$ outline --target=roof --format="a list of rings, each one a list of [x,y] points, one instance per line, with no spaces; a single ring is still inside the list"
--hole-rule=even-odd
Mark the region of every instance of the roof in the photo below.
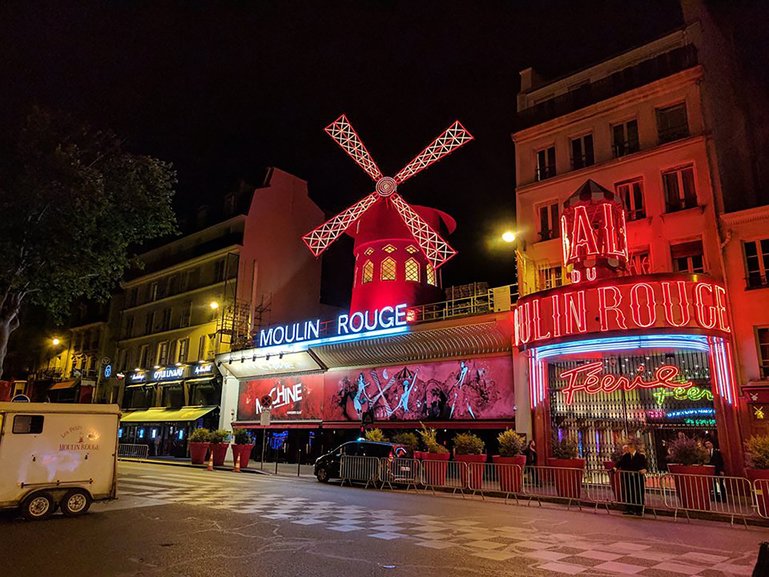
[[[119,414],[120,410],[119,406],[115,404],[87,404],[65,403],[29,403],[7,402],[0,402],[0,413],[56,413],[79,414]]]
[[[124,414],[121,419],[121,423],[149,423],[172,422],[189,422],[194,421],[202,417],[218,408],[217,406],[187,406],[180,409],[169,409],[162,407],[151,408],[146,410],[134,411]]]

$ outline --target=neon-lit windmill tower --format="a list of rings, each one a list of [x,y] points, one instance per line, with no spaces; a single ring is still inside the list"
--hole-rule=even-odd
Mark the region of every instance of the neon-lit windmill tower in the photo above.
[[[448,214],[433,208],[408,204],[397,191],[399,185],[474,138],[457,120],[393,177],[383,175],[345,115],[341,116],[324,129],[337,143],[375,182],[375,191],[304,236],[303,240],[314,255],[318,256],[337,238],[345,232],[354,238],[355,269],[352,294],[351,312],[377,309],[383,306],[404,303],[414,305],[441,300],[439,268],[457,253],[435,230],[444,230],[450,234],[456,227],[456,222]]]

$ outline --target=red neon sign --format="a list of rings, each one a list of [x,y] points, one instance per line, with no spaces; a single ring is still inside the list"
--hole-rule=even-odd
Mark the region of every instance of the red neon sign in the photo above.
[[[610,284],[608,282],[566,286],[520,298],[514,312],[516,346],[544,343],[558,338],[609,332],[654,329],[677,329],[686,328],[725,333],[731,333],[728,316],[726,290],[713,280],[697,280],[685,275],[657,275],[634,280],[630,277],[623,283],[621,278]]]
[[[576,392],[581,391],[592,395],[600,393],[612,393],[619,390],[649,389],[663,387],[672,389],[693,387],[693,383],[689,381],[682,381],[678,367],[668,365],[664,365],[657,368],[652,378],[648,380],[644,380],[641,372],[631,379],[623,375],[607,374],[602,374],[603,361],[596,361],[560,373],[560,378],[568,380],[566,387],[562,389],[566,404],[572,404]]]

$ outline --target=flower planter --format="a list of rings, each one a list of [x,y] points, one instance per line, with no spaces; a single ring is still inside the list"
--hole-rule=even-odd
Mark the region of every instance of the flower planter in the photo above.
[[[501,491],[508,493],[519,493],[522,491],[523,469],[526,463],[526,456],[520,455],[509,457],[505,457],[495,454],[492,458],[494,463],[502,466],[496,468]]]
[[[223,466],[227,453],[229,447],[229,443],[211,443],[211,449],[213,456],[213,466]]]
[[[616,465],[615,461],[604,461],[604,466],[608,473],[610,485],[616,502],[623,502],[621,491],[621,476],[615,469]]]
[[[715,473],[715,467],[710,465],[694,465],[668,464],[668,471],[674,475],[674,482],[679,501],[682,508],[690,510],[710,510],[711,500],[711,492],[713,488],[713,480],[702,476],[713,477]]]
[[[255,445],[253,444],[232,444],[231,447],[233,458],[233,467],[239,454],[240,460],[239,467],[244,468],[248,466],[251,453]]]
[[[568,459],[548,458],[547,462],[549,467],[555,467],[563,470],[553,470],[548,473],[552,475],[558,496],[571,499],[579,499],[581,495],[582,483],[584,475],[585,459]]]
[[[769,469],[758,469],[746,468],[745,472],[747,477],[753,485],[759,515],[765,518],[769,515]]]
[[[455,459],[457,462],[466,463],[466,466],[460,467],[462,486],[472,490],[481,490],[482,487],[485,464],[487,457],[485,454],[479,455],[475,453],[470,455],[456,455]]]
[[[423,473],[423,482],[429,486],[444,486],[446,483],[449,455],[448,453],[422,453],[422,461],[421,465]]]
[[[189,442],[189,447],[191,460],[192,464],[204,464],[210,443],[206,442]]]

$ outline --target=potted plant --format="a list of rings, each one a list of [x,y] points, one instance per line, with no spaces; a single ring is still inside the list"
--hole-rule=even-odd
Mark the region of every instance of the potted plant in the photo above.
[[[189,438],[189,446],[191,461],[194,464],[204,464],[210,443],[210,431],[205,428],[197,428],[190,433]]]
[[[469,433],[459,433],[454,438],[455,461],[466,463],[468,464],[460,469],[461,473],[463,486],[473,490],[479,490],[482,486],[482,482],[485,464],[487,457],[485,453],[485,444],[481,438],[474,434]]]
[[[230,431],[219,429],[211,432],[210,437],[211,449],[213,457],[213,466],[223,466],[229,446],[227,442],[230,436]]]
[[[437,441],[437,430],[423,426],[419,433],[425,451],[419,453],[415,456],[423,461],[421,467],[424,474],[423,482],[427,485],[432,486],[440,486],[445,485],[448,466],[448,461],[450,456],[448,450]]]
[[[745,471],[747,477],[753,485],[759,514],[763,517],[769,516],[769,435],[753,435],[745,442],[746,460],[748,466]]]
[[[248,466],[250,457],[254,446],[248,433],[245,429],[233,429],[233,439],[234,443],[231,446],[233,457],[233,465],[239,457],[239,465],[242,469]]]
[[[366,440],[374,442],[387,442],[389,441],[381,429],[376,428],[365,431],[365,436]]]
[[[709,510],[711,502],[710,495],[713,485],[713,480],[702,477],[712,477],[715,472],[715,467],[704,463],[709,459],[707,451],[698,440],[680,434],[678,438],[667,443],[668,453],[668,471],[673,474],[675,487],[682,507],[686,509],[699,510]]]
[[[397,434],[393,437],[392,442],[398,445],[401,445],[408,449],[409,453],[416,457],[416,450],[419,444],[418,438],[416,434],[412,432],[404,432]]]
[[[549,467],[559,468],[553,472],[557,495],[574,500],[580,498],[585,465],[585,460],[578,458],[578,448],[576,442],[570,438],[565,438],[559,441],[553,441],[552,456],[547,461]]]
[[[506,429],[497,436],[499,448],[499,454],[492,457],[494,464],[501,465],[497,468],[501,491],[509,493],[517,493],[522,491],[522,472],[526,462],[526,457],[521,454],[525,441],[524,437],[509,429]]]

